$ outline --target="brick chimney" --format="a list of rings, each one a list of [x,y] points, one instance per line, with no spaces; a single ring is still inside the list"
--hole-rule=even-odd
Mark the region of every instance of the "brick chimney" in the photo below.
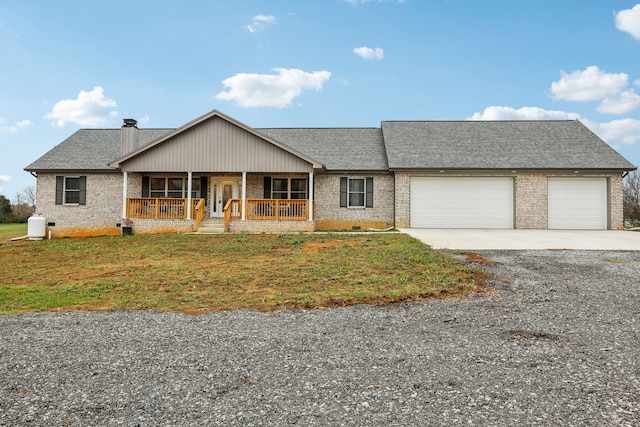
[[[137,125],[137,121],[134,119],[124,119],[124,123],[121,129],[121,147],[122,155],[128,154],[133,151],[139,147],[139,138]]]

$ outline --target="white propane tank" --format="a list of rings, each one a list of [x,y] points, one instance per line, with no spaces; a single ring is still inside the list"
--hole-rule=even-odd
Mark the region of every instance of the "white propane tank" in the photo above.
[[[46,220],[44,216],[40,213],[35,213],[28,218],[28,236],[29,240],[43,240],[46,236]]]

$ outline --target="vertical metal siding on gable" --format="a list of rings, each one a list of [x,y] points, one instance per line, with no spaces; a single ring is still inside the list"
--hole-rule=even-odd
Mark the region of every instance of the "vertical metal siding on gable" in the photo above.
[[[123,170],[129,171],[162,172],[182,172],[186,171],[209,172],[226,172],[235,171],[258,172],[312,172],[312,165],[305,161],[244,130],[218,117],[214,117],[152,148],[123,164]]]

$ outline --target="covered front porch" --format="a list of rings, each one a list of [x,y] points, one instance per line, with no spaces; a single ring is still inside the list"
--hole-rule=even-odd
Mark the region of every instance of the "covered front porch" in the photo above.
[[[155,230],[198,231],[203,221],[224,221],[224,231],[304,231],[315,228],[314,209],[314,171],[324,171],[324,165],[261,133],[215,110],[143,146],[138,146],[136,126],[123,126],[123,156],[109,164],[123,172],[122,218],[132,220],[134,229],[144,227],[146,233]]]
[[[228,232],[232,228],[236,231],[263,231],[270,229],[281,231],[283,223],[287,223],[286,229],[292,231],[309,231],[310,224],[296,225],[301,222],[309,222],[314,223],[311,207],[311,200],[303,199],[245,199],[229,199],[224,206],[221,220],[224,232]],[[206,219],[205,198],[190,199],[178,198],[127,198],[125,217],[135,224],[139,220],[166,220],[170,221],[181,220],[191,223],[192,231],[198,232],[202,224]],[[259,221],[263,223],[259,225],[241,224],[248,221]],[[163,222],[156,222],[157,227],[164,228]]]

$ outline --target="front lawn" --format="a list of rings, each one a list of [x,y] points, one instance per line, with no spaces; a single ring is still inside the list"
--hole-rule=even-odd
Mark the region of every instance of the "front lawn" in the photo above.
[[[12,238],[19,237],[27,235],[27,223],[12,223],[10,224],[0,224],[0,243],[1,243]]]
[[[381,304],[465,295],[483,290],[483,275],[458,263],[451,257],[403,234],[358,234],[248,235],[244,234],[200,235],[162,234],[12,242],[0,239],[0,314],[42,310],[104,310],[155,309],[191,313],[239,309],[275,310],[281,308],[316,308],[363,303]]]

